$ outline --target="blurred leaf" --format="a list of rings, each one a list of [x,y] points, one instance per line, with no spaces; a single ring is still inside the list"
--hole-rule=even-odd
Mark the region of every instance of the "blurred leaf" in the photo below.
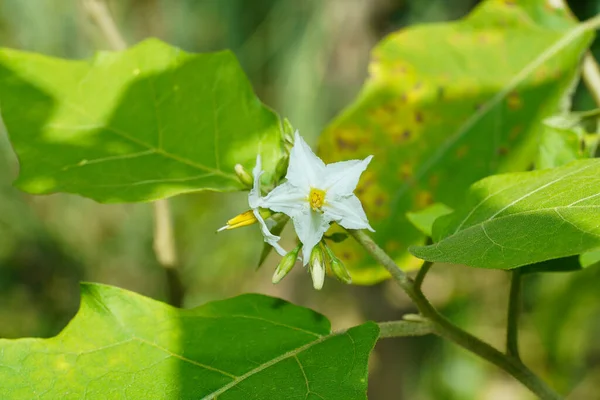
[[[38,398],[44,399],[82,398],[93,399],[120,398],[151,399],[195,398],[243,399],[304,398],[339,399],[366,399],[367,358],[378,336],[378,327],[370,322],[341,333],[331,333],[329,321],[321,315],[278,299],[260,295],[244,295],[222,301],[213,302],[191,310],[178,309],[118,288],[85,283],[82,287],[81,309],[72,322],[57,337],[45,339],[0,340],[0,377],[3,398],[22,399]]]
[[[435,203],[418,212],[410,212],[406,213],[407,219],[421,232],[428,237],[432,237],[432,228],[436,219],[454,211],[443,203]]]
[[[597,339],[600,334],[600,292],[597,285],[600,280],[600,266],[596,265],[574,274],[545,274],[539,277],[538,283],[527,287],[535,305],[529,312],[536,327],[531,331],[540,336],[535,339],[541,342],[544,352],[539,351],[549,378],[560,392],[571,392],[575,387],[580,385],[584,375],[592,369],[600,355],[600,345]],[[597,383],[596,388],[588,397],[568,396],[573,399],[593,399],[597,393]]]
[[[347,239],[348,238],[348,234],[344,232],[335,232],[333,233],[325,236],[325,239],[329,240],[335,243],[340,243]]]
[[[587,26],[577,24],[564,9],[555,9],[543,0],[515,2],[487,0],[462,21],[415,26],[391,34],[375,48],[369,70],[370,76],[357,99],[326,129],[319,143],[319,150],[326,162],[376,155],[356,190],[375,229],[375,240],[402,265],[413,269],[421,264],[406,251],[409,246],[424,243],[424,237],[406,218],[406,211],[422,209],[437,201],[454,208],[462,206],[464,192],[474,181],[497,172],[525,170],[534,162],[541,120],[559,111],[575,79],[581,55],[594,36]],[[370,284],[390,276],[380,267],[376,267],[367,253],[351,243],[342,243],[335,249],[352,269],[352,275],[356,283]]]
[[[520,269],[522,274],[538,273],[553,272],[567,272],[578,271],[582,269],[582,265],[581,265],[579,260],[579,256],[575,255],[566,257],[553,259],[540,262],[524,266]]]
[[[538,157],[536,164],[536,169],[543,169],[557,167],[566,164],[571,161],[578,159],[586,158],[585,154],[582,150],[582,143],[585,133],[579,124],[577,119],[568,115],[563,116],[556,116],[548,118],[543,122],[544,128],[541,136]]]
[[[597,250],[585,253],[584,253],[579,256],[579,261],[581,265],[582,268],[586,268],[597,264],[600,263],[600,250]]]
[[[433,231],[434,245],[413,247],[409,250],[416,256],[429,261],[454,263],[483,268],[510,269],[547,260],[580,254],[600,247],[600,226],[598,222],[598,211],[600,207],[600,159],[574,161],[566,166],[545,170],[499,175],[486,178],[473,185],[468,193],[466,205],[455,212],[436,221]]]
[[[130,202],[147,201],[199,190],[234,191],[242,188],[234,172],[234,164],[241,163],[248,169],[253,168],[258,151],[262,154],[267,177],[271,179],[282,152],[280,125],[278,117],[257,99],[234,56],[228,51],[205,54],[189,54],[152,38],[122,53],[100,52],[90,61],[70,61],[7,49],[0,50],[0,96],[2,115],[21,166],[17,186],[30,193],[40,194],[60,191],[79,194],[103,202]]]

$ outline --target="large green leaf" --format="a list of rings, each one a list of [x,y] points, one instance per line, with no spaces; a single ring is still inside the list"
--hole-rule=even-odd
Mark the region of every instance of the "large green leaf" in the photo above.
[[[541,119],[557,112],[574,81],[581,56],[593,36],[586,25],[577,25],[563,9],[555,9],[545,0],[511,1],[487,0],[462,21],[415,26],[391,34],[375,48],[369,71],[370,75],[357,99],[326,129],[319,143],[319,152],[327,162],[375,155],[357,189],[375,231],[374,238],[402,267],[411,268],[421,264],[406,251],[409,246],[424,243],[424,236],[406,219],[406,212],[420,210],[435,202],[441,202],[455,209],[463,204],[463,194],[472,183],[493,173],[524,170],[534,162]],[[336,251],[353,270],[353,282],[368,284],[389,276],[382,268],[375,267],[366,253],[353,244],[347,242],[336,246]]]
[[[367,377],[367,360],[379,332],[377,324],[367,323],[340,333],[331,333],[329,321],[321,315],[278,299],[260,295],[244,295],[189,310],[178,309],[124,290],[103,285],[87,284],[82,286],[82,302],[80,310],[71,323],[58,336],[48,339],[0,340],[0,397],[14,399],[205,399],[293,399],[366,399]]]
[[[600,159],[575,161],[559,168],[493,176],[482,180],[473,185],[467,196],[466,205],[452,214],[439,218],[434,225],[434,244],[429,246],[411,247],[411,253],[418,257],[430,261],[457,263],[484,268],[509,269],[552,259],[576,255],[600,248],[600,226],[598,219],[600,208]]]
[[[89,61],[64,60],[8,49],[0,50],[0,102],[2,114],[14,148],[19,158],[21,170],[16,184],[25,191],[37,194],[61,191],[79,194],[103,202],[129,202],[146,201],[204,189],[221,191],[240,190],[241,186],[234,173],[234,164],[240,163],[251,169],[258,153],[262,154],[268,180],[282,152],[279,118],[258,100],[234,56],[228,51],[206,54],[189,54],[156,40],[148,40],[121,53],[101,52]]]

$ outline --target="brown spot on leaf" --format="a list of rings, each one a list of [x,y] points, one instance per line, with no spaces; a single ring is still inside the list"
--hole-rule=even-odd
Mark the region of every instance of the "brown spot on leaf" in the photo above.
[[[509,140],[512,141],[516,140],[520,135],[523,130],[523,126],[521,125],[515,125],[510,131],[508,137]]]
[[[503,156],[507,154],[508,154],[508,148],[504,146],[500,146],[496,151],[498,155]]]
[[[433,197],[430,191],[419,191],[416,196],[415,199],[416,206],[419,208],[424,208],[432,204],[433,204]]]
[[[415,121],[418,123],[422,123],[423,121],[423,115],[421,111],[416,111],[415,114]]]
[[[518,93],[513,91],[507,97],[507,103],[508,107],[512,110],[517,110],[523,107],[521,96]]]
[[[347,139],[338,136],[336,137],[336,141],[337,147],[341,150],[345,150],[356,151],[358,147],[357,144],[352,142]]]
[[[468,153],[469,152],[469,148],[468,145],[464,144],[466,145],[462,145],[456,149],[456,157],[457,159],[461,159],[465,157]]]

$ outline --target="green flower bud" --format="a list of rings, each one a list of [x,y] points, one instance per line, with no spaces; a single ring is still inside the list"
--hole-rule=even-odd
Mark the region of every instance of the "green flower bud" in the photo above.
[[[326,250],[330,262],[330,266],[331,270],[336,277],[343,283],[350,284],[352,281],[351,277],[348,271],[342,261],[336,257],[331,249],[327,245],[323,244]]]
[[[313,249],[311,253],[310,260],[310,271],[313,282],[313,286],[316,290],[320,290],[323,287],[325,275],[325,261],[323,251],[320,245],[316,245]]]
[[[286,175],[288,169],[289,163],[289,156],[286,155],[280,159],[276,167],[276,172],[275,170],[276,175],[276,179],[279,180],[283,179]]]
[[[284,256],[282,258],[272,278],[272,283],[275,284],[282,280],[291,270],[294,266],[298,257],[298,253],[302,247],[302,243],[300,243],[295,249],[289,252]]]
[[[236,174],[241,183],[245,186],[251,188],[253,187],[253,179],[249,172],[240,164],[236,164],[234,168]]]

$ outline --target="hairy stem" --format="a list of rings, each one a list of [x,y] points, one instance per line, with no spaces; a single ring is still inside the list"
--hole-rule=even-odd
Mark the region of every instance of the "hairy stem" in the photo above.
[[[393,259],[370,238],[364,231],[356,230],[348,230],[349,234],[369,252],[391,275],[398,284],[413,301],[422,315],[430,321],[434,333],[451,341],[502,369],[511,375],[542,399],[556,400],[561,398],[536,375],[517,359],[506,355],[488,344],[466,332],[453,324],[437,311],[428,301],[412,279],[405,274],[397,265]]]
[[[158,200],[153,203],[154,211],[154,250],[157,260],[165,268],[168,296],[168,300],[171,305],[181,307],[185,292],[177,265],[177,260],[172,218],[168,201],[166,199]],[[119,51],[126,49],[127,45],[115,23],[105,0],[81,0],[84,9],[94,23],[102,33],[110,47],[114,50]]]
[[[426,261],[425,261],[419,270],[415,278],[414,283],[415,287],[419,290],[420,290],[426,275],[429,271],[433,264],[432,262]]]
[[[433,327],[431,323],[426,320],[421,322],[413,321],[391,321],[378,323],[380,331],[379,338],[389,338],[407,336],[421,336],[429,334],[433,332]]]
[[[518,345],[518,322],[521,305],[521,290],[522,276],[518,269],[511,271],[511,279],[507,319],[506,342],[506,351],[507,355],[517,360],[520,360]]]

